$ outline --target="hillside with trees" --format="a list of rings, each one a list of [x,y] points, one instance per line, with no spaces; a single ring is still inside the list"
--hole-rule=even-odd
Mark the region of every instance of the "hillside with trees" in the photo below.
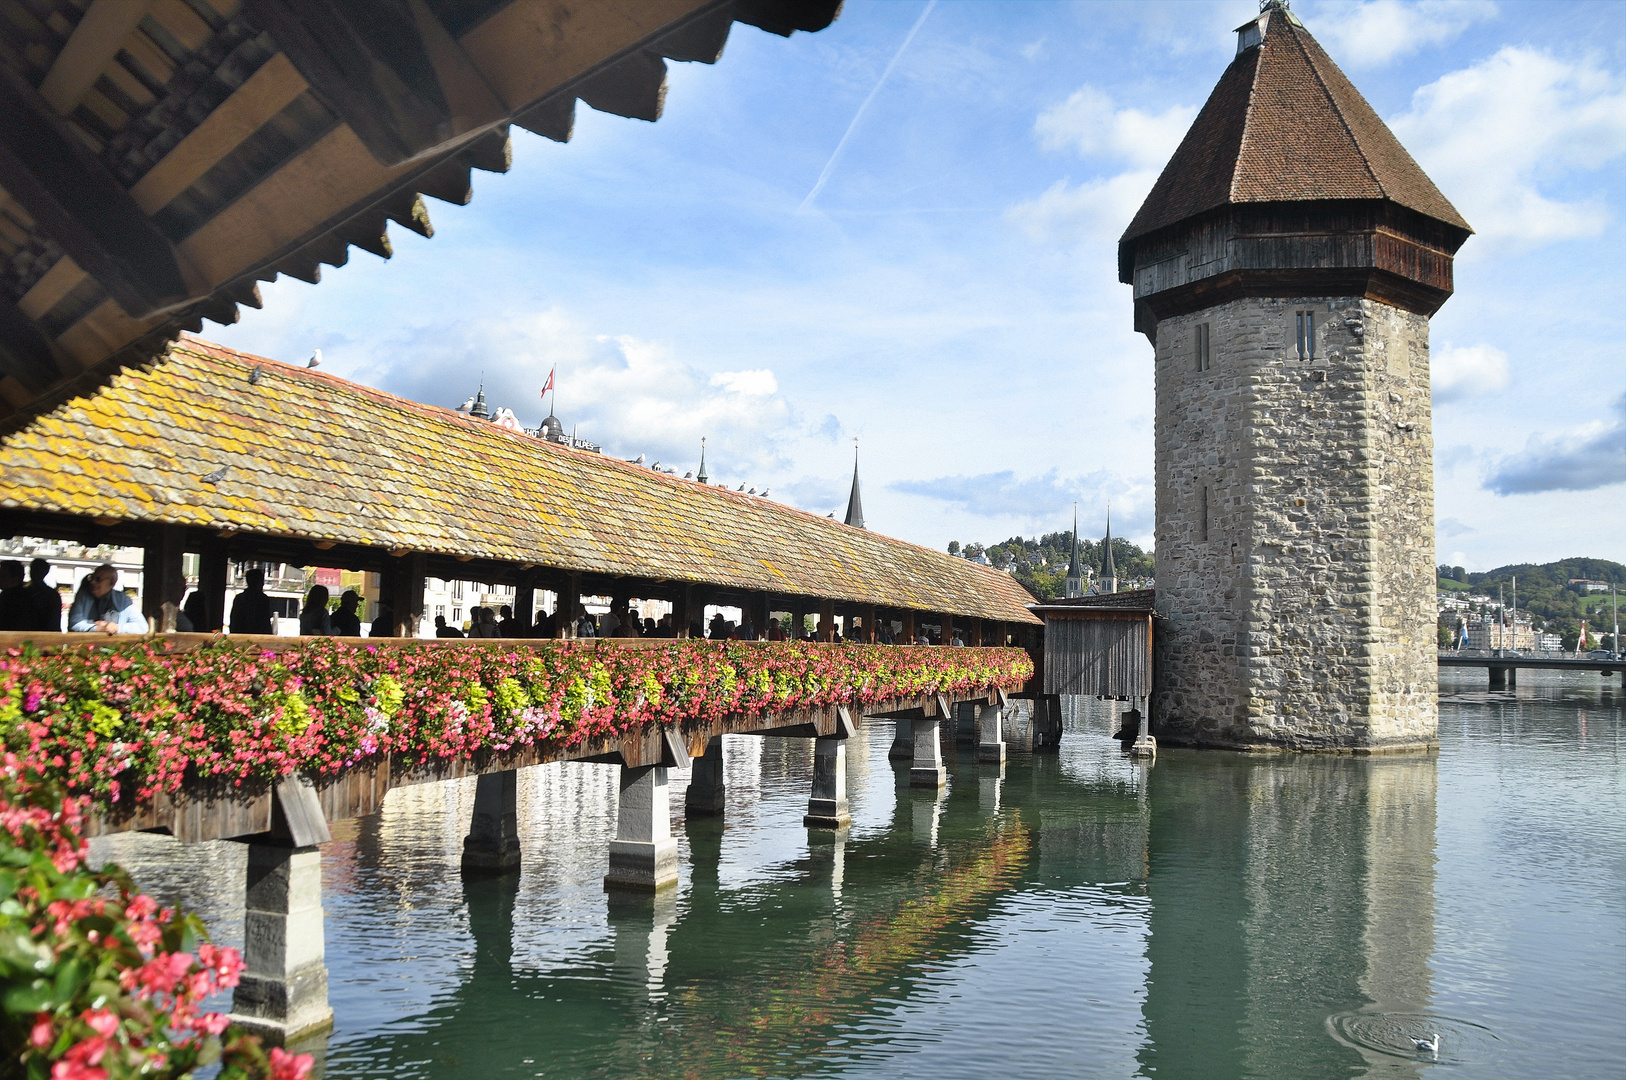
[[[985,556],[990,564],[1001,570],[1007,570],[1039,599],[1046,600],[1065,595],[1065,577],[1071,554],[1072,535],[1069,530],[1033,538],[1013,537],[1003,542],[987,546],[977,543],[961,546],[957,540],[949,544],[948,553],[976,560]],[[1115,536],[1112,543],[1113,558],[1120,588],[1150,587],[1153,575],[1153,556],[1131,542]],[[1099,540],[1080,539],[1080,561],[1096,578],[1101,573],[1103,550]]]
[[[1502,598],[1510,606],[1514,600],[1514,582],[1516,578],[1518,610],[1531,614],[1536,629],[1561,634],[1566,649],[1574,649],[1582,619],[1586,619],[1593,634],[1607,635],[1612,628],[1613,604],[1609,591],[1589,591],[1584,581],[1602,582],[1614,585],[1619,593],[1626,594],[1626,565],[1608,560],[1587,558],[1571,558],[1545,564],[1515,564],[1480,573],[1468,573],[1461,567],[1439,566],[1437,582],[1441,592],[1469,593],[1497,598],[1499,590]]]

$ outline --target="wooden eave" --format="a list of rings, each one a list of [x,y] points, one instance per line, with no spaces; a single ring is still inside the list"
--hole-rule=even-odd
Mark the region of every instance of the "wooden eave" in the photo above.
[[[353,246],[390,258],[389,223],[433,235],[423,196],[460,205],[470,201],[470,170],[507,171],[512,123],[560,142],[570,139],[576,100],[602,111],[653,121],[663,109],[667,60],[716,62],[736,20],[782,35],[823,29],[840,9],[837,0],[326,0],[28,0],[0,6],[0,434],[158,354],[183,331],[236,321],[239,305],[261,306],[258,284],[286,273],[316,283],[323,265],[343,266]]]

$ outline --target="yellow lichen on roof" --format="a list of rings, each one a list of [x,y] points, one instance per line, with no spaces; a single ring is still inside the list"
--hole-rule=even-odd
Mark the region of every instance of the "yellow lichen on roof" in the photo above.
[[[231,350],[187,335],[161,361],[120,375],[93,396],[73,399],[7,439],[0,451],[0,506],[83,517],[114,518],[547,566],[565,570],[680,581],[1016,622],[1034,622],[1025,588],[1002,572],[753,496],[682,480],[606,456],[568,449],[448,410],[410,402],[334,377]],[[227,475],[214,485],[202,479],[224,467]],[[263,370],[257,386],[247,380],[256,366]]]

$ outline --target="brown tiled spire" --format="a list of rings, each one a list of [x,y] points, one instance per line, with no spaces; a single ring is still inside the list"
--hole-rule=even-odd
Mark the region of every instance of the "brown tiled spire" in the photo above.
[[[1328,55],[1283,4],[1270,3],[1256,22],[1242,27],[1239,53],[1229,66],[1124,235],[1121,244],[1229,204],[1347,200],[1386,200],[1464,231],[1471,229]]]

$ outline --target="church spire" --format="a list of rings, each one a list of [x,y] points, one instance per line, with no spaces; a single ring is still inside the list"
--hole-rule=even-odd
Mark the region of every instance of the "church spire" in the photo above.
[[[1105,593],[1113,593],[1117,591],[1117,580],[1110,527],[1110,501],[1107,508],[1107,517],[1106,532],[1103,544],[1103,568],[1100,592]]]
[[[1065,579],[1065,597],[1078,597],[1084,595],[1083,586],[1083,576],[1080,557],[1080,546],[1077,517],[1077,502],[1074,506],[1074,519],[1072,533],[1071,556]]]
[[[860,487],[858,471],[858,460],[857,441],[855,437],[855,458],[853,480],[845,520],[846,525],[862,529],[866,529],[861,502]]]
[[[709,479],[706,470],[705,459],[706,439],[703,435],[702,440],[700,461],[696,480],[703,485],[709,483]]]

